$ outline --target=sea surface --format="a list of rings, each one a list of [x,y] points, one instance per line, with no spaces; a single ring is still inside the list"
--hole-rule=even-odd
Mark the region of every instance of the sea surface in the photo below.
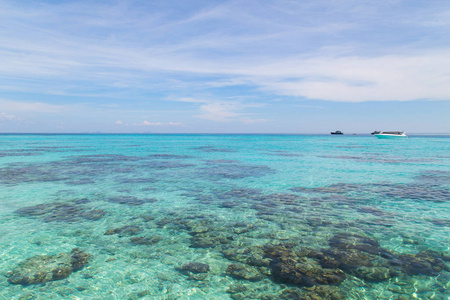
[[[285,135],[0,135],[0,299],[351,299],[449,299],[450,275],[450,138],[443,136],[412,136],[408,139],[381,140],[371,136]]]

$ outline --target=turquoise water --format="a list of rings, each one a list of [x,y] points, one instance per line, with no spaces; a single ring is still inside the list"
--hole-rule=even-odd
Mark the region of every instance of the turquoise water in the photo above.
[[[449,299],[450,157],[450,138],[441,136],[414,137],[404,140],[381,140],[369,136],[243,135],[2,135],[0,146],[0,271],[0,299]]]

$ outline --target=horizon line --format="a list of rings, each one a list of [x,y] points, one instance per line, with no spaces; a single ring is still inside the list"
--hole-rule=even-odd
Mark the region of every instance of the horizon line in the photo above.
[[[0,135],[331,135],[329,131],[329,133],[254,133],[250,132],[234,133],[204,133],[200,132],[190,133],[182,132],[168,133],[146,132],[141,133],[137,132],[128,132],[124,133],[114,132],[0,132]],[[408,135],[450,135],[450,133],[422,133],[415,132],[411,133],[408,133]],[[363,135],[367,135],[371,136],[371,133],[360,133],[356,132],[354,133],[342,134],[345,136]]]

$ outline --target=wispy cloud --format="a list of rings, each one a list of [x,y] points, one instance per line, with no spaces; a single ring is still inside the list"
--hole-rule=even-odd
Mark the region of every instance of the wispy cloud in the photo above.
[[[235,103],[223,103],[217,102],[215,103],[207,103],[200,105],[200,109],[202,112],[202,114],[196,115],[196,117],[209,120],[220,122],[229,122],[245,115],[238,112],[238,108]]]
[[[212,86],[221,87],[236,85],[243,85],[252,86],[264,91],[279,95],[296,96],[309,99],[349,102],[378,101],[402,101],[426,99],[431,100],[450,100],[450,72],[450,48],[445,49],[422,51],[404,54],[394,54],[368,57],[360,56],[337,56],[328,54],[308,57],[289,57],[259,64],[223,65],[217,64],[211,68],[217,70],[223,70],[222,75],[230,78],[207,82]]]
[[[320,109],[324,109],[325,108],[324,106],[308,105],[295,105],[295,107],[304,108]]]
[[[311,1],[296,3],[289,1],[269,2],[264,5],[255,2],[231,1],[215,3],[202,7],[181,5],[180,10],[158,10],[153,14],[135,11],[132,3],[117,1],[113,5],[84,3],[52,5],[48,4],[32,9],[11,1],[2,3],[3,28],[0,32],[0,55],[2,62],[0,69],[3,78],[12,78],[11,85],[19,79],[47,78],[48,82],[58,83],[61,93],[73,94],[75,82],[89,81],[98,94],[103,87],[143,89],[157,77],[160,89],[170,89],[170,79],[176,78],[185,83],[186,88],[200,86],[191,81],[192,76],[204,76],[203,85],[210,87],[245,85],[276,94],[335,101],[401,100],[431,99],[438,100],[450,98],[446,69],[450,69],[449,60],[450,48],[405,50],[403,45],[377,46],[375,56],[356,53],[364,42],[364,28],[376,21],[383,8],[399,9],[397,3],[382,2],[377,4],[347,2]],[[207,104],[202,107],[206,119],[218,110],[229,112],[216,116],[223,120],[238,117],[231,106]],[[423,12],[432,18],[428,23],[441,23],[449,13]],[[347,52],[334,55],[330,53],[336,43],[347,46]],[[358,35],[360,39],[349,39],[349,34]],[[404,16],[399,21],[402,25],[408,19]],[[322,22],[316,22],[317,15],[323,18]],[[144,9],[155,9],[149,3]],[[335,38],[338,33],[345,38]]]
[[[169,122],[165,123],[159,122],[150,122],[146,120],[142,122],[135,125],[142,126],[158,126],[156,127],[163,126],[183,126],[183,123],[179,122]]]
[[[159,127],[178,126],[184,126],[184,124],[180,122],[150,122],[146,120],[143,121],[139,123],[134,123],[128,124],[130,123],[124,123],[123,121],[119,120],[114,123],[117,126],[140,126]]]
[[[14,115],[10,114],[9,114],[2,112],[4,113],[0,113],[0,121],[10,121],[19,119]]]
[[[60,113],[64,111],[67,111],[77,105],[55,105],[42,102],[32,102],[16,101],[4,99],[0,99],[0,110],[15,112],[32,112],[39,113],[37,112],[44,113]]]
[[[258,103],[246,103],[242,101],[230,99],[222,100],[205,99],[195,98],[180,98],[175,100],[175,101],[191,103],[197,106],[200,113],[193,116],[195,117],[218,122],[229,122],[236,121],[246,124],[264,121],[264,119],[254,118],[255,114],[253,113],[246,112],[247,109],[252,108],[260,108],[264,106],[264,104]]]
[[[256,84],[262,88],[267,89],[279,94],[299,96],[311,99],[321,99],[335,101],[353,102],[372,101],[387,101],[398,100],[402,101],[423,99],[444,100],[450,99],[450,72],[450,49],[410,55],[392,55],[377,57],[326,57],[301,60],[291,60],[260,67],[249,71],[254,78]],[[266,76],[256,76],[262,73]]]

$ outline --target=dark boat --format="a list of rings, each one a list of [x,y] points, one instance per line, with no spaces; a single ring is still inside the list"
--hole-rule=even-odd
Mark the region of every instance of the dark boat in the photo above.
[[[332,135],[343,135],[343,132],[341,131],[334,131],[336,132],[331,132]]]
[[[380,132],[382,131],[375,131],[371,133],[371,135],[378,134],[382,133]]]

